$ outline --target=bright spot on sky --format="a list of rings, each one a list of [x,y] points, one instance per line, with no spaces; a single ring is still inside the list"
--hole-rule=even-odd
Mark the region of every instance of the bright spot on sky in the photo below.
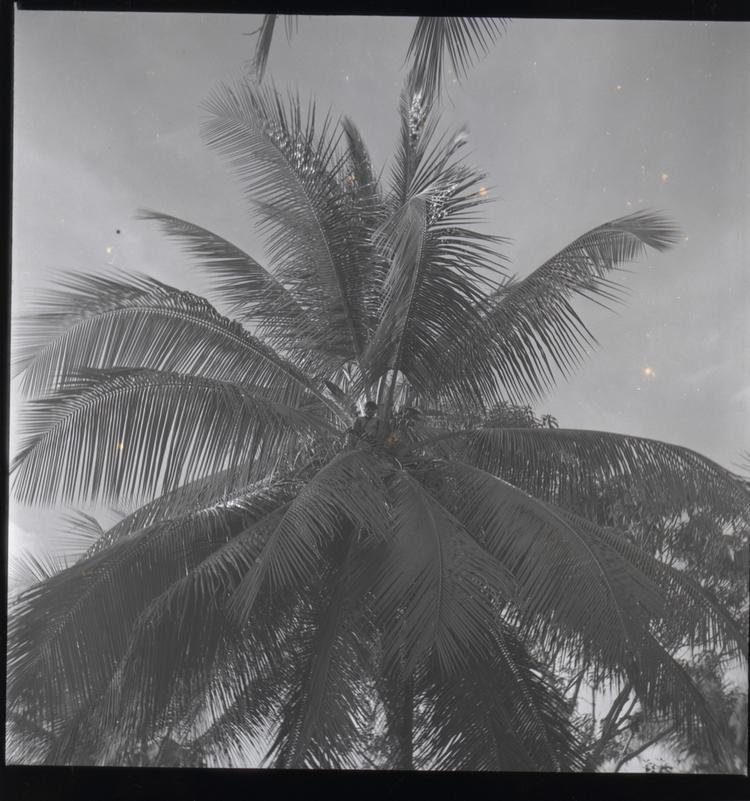
[[[616,87],[616,90],[619,91],[623,88],[622,87],[619,83]]]
[[[643,368],[642,372],[645,377],[650,378],[655,376],[655,372],[654,372],[653,368],[647,366],[647,367]]]
[[[484,196],[489,193],[487,188],[482,186],[479,190],[479,194],[482,196]]]
[[[664,172],[665,173],[662,173],[660,177],[662,183],[666,183],[668,181],[669,177],[668,173]]]
[[[106,249],[105,248],[107,254],[110,255],[112,254],[113,250],[112,246],[107,246]]]

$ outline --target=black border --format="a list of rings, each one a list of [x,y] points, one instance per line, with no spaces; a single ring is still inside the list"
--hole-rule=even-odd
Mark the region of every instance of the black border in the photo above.
[[[263,13],[273,11],[281,13],[329,14],[428,15],[438,13],[442,15],[478,15],[526,18],[531,17],[568,18],[629,19],[738,20],[747,19],[750,10],[747,0],[664,0],[658,3],[651,0],[545,0],[464,0],[442,0],[327,0],[233,0],[14,0],[18,10],[50,10],[212,13]]]
[[[608,801],[651,799],[662,801],[750,801],[750,780],[744,776],[637,774],[555,774],[521,773],[489,774],[380,772],[376,771],[281,771],[210,769],[45,767],[5,766],[5,739],[3,735],[0,798],[10,801],[76,801],[90,798],[99,801],[166,801],[214,799],[220,801],[276,793],[283,799],[325,794],[332,798],[355,795],[359,798],[391,799],[429,793],[463,801],[473,795],[523,801],[543,801],[593,799]],[[657,5],[643,0],[580,0],[518,0],[490,4],[476,0],[431,2],[413,0],[364,2],[360,0],[249,2],[237,0],[115,0],[0,0],[0,120],[8,120],[0,129],[0,181],[6,190],[0,197],[6,201],[2,218],[2,264],[6,298],[5,347],[2,352],[4,375],[9,376],[10,286],[12,155],[12,75],[14,14],[28,10],[214,13],[260,13],[271,11],[302,13],[412,15],[435,13],[561,18],[700,20],[747,20],[750,5],[746,0],[692,0]],[[8,465],[9,388],[6,384],[3,400],[2,448]],[[0,496],[0,511],[7,525],[2,545],[3,565],[7,565],[7,533],[8,487],[5,481]],[[3,569],[0,585],[7,600],[7,573]],[[6,615],[2,616],[3,646],[6,641]],[[0,695],[5,699],[5,681],[1,682]]]
[[[221,799],[264,797],[272,793],[283,799],[309,798],[325,794],[330,798],[345,797],[388,799],[407,797],[431,796],[460,801],[471,797],[511,799],[515,801],[576,801],[587,798],[610,801],[652,799],[663,801],[742,801],[749,798],[747,777],[734,776],[633,774],[503,774],[354,771],[280,771],[168,768],[131,769],[109,768],[6,767],[3,776],[5,787],[3,797],[9,801],[70,801],[89,798],[104,801],[157,801]]]

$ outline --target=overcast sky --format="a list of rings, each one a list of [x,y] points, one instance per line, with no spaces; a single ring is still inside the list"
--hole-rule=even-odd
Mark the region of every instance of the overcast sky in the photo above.
[[[583,301],[577,306],[601,344],[579,371],[537,406],[557,417],[561,426],[615,430],[688,446],[731,468],[750,447],[748,224],[750,217],[750,23],[717,23],[518,20],[462,84],[450,83],[443,116],[447,127],[469,126],[471,161],[486,170],[495,203],[488,210],[488,229],[514,240],[506,249],[514,271],[524,275],[585,230],[640,208],[662,209],[679,223],[685,236],[672,252],[651,255],[624,278],[631,298],[613,315]],[[132,219],[136,208],[147,207],[188,219],[231,240],[264,262],[238,184],[223,162],[200,139],[201,103],[216,85],[246,73],[260,16],[141,14],[21,11],[16,13],[13,232],[13,313],[18,316],[58,269],[142,271],[182,288],[201,292],[200,280],[185,257],[150,224]],[[405,75],[402,66],[414,22],[408,18],[303,17],[290,44],[279,29],[265,75],[280,88],[291,87],[357,122],[377,166],[386,161],[398,137],[397,103]],[[29,529],[28,510],[15,510],[16,522]]]

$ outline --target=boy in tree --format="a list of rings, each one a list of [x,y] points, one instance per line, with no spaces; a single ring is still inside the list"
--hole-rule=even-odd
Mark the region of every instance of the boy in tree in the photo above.
[[[385,436],[385,422],[376,415],[378,406],[375,401],[368,401],[365,405],[365,415],[357,417],[354,423],[352,430],[351,443],[353,447],[360,448],[371,449],[381,444]]]

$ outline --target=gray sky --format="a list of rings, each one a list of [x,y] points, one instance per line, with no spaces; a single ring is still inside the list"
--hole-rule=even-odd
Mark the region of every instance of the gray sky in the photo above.
[[[525,275],[586,229],[643,207],[662,209],[681,225],[685,237],[677,248],[634,265],[624,281],[632,294],[615,315],[583,302],[577,306],[602,345],[575,375],[537,406],[556,416],[562,426],[614,430],[685,445],[731,467],[750,446],[748,223],[750,219],[750,23],[717,23],[518,20],[462,84],[450,84],[443,120],[451,129],[468,124],[472,161],[489,173],[488,184],[497,200],[488,210],[488,230],[514,239],[506,251],[514,271]],[[259,16],[24,12],[16,13],[13,238],[13,314],[18,315],[58,269],[140,271],[183,288],[201,292],[200,280],[185,257],[150,224],[132,220],[136,208],[147,207],[183,217],[231,240],[265,262],[234,176],[200,138],[201,103],[217,83],[240,77],[252,52]],[[280,29],[265,74],[281,88],[294,87],[356,121],[378,166],[384,164],[398,137],[397,103],[405,75],[402,66],[414,21],[404,18],[303,18],[290,45]],[[28,530],[29,511],[16,509],[16,522]]]

